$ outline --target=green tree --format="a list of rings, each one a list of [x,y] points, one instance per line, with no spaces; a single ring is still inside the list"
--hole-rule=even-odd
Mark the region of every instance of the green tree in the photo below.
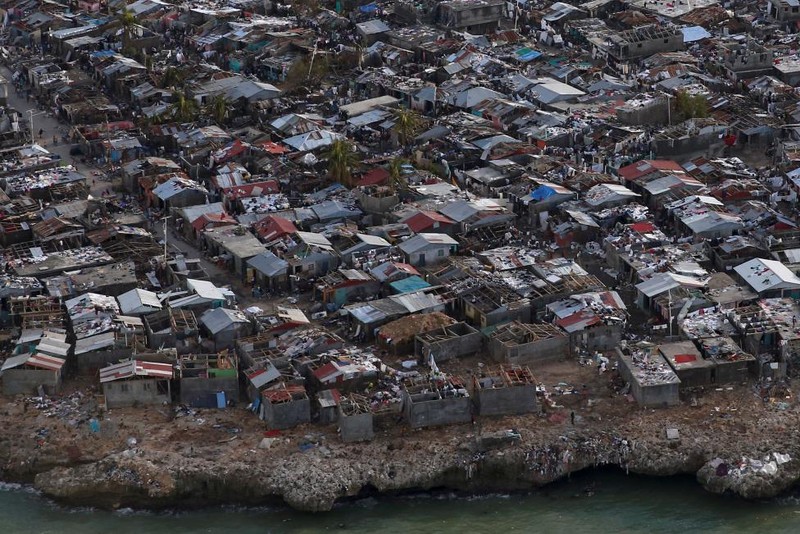
[[[182,92],[173,92],[174,101],[171,107],[172,115],[174,119],[180,122],[191,122],[196,119],[198,112],[198,107],[196,101]]]
[[[291,66],[287,72],[284,81],[284,89],[287,91],[293,91],[301,87],[312,88],[319,86],[322,81],[329,77],[331,66],[326,54],[317,53],[312,63],[311,57],[304,57],[295,61]]]
[[[135,27],[138,25],[138,20],[135,14],[131,11],[127,9],[123,9],[118,16],[118,20],[123,30],[123,49],[128,47]]]
[[[417,113],[408,109],[401,108],[394,111],[394,119],[395,121],[394,130],[397,135],[398,141],[401,146],[405,147],[409,146],[420,129],[421,123],[420,119]]]
[[[305,16],[312,16],[317,14],[322,8],[319,0],[294,0],[290,3],[292,7],[298,15]]]
[[[403,166],[409,162],[405,159],[400,157],[395,157],[390,162],[388,169],[390,181],[390,186],[393,191],[404,190],[408,189],[408,184],[404,176],[403,170]]]
[[[174,67],[171,66],[166,68],[162,75],[160,80],[160,84],[162,88],[169,88],[181,85],[184,80],[184,76],[181,71]]]
[[[682,120],[694,118],[704,118],[708,116],[709,112],[708,99],[703,95],[691,95],[686,91],[679,91],[675,98],[675,110],[680,116]]]
[[[230,102],[225,94],[219,94],[214,96],[207,108],[206,112],[211,116],[218,125],[223,125],[228,115],[228,109]]]
[[[332,181],[338,182],[348,187],[352,187],[352,169],[358,164],[358,159],[353,145],[349,140],[343,139],[337,139],[331,143],[324,155],[328,162],[328,173]]]

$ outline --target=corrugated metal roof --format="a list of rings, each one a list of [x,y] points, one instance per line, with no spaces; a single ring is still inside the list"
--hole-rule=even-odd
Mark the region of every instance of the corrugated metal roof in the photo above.
[[[654,297],[675,288],[679,287],[680,284],[668,273],[660,273],[649,279],[636,285],[636,288],[649,298]]]
[[[115,333],[111,331],[102,333],[101,334],[77,340],[75,344],[74,354],[77,355],[83,354],[111,346],[113,346],[115,342]]]
[[[44,354],[35,353],[28,358],[26,365],[36,367],[41,369],[57,371],[61,370],[66,362],[65,359],[55,357]]]
[[[287,272],[288,268],[288,262],[278,257],[273,253],[269,251],[266,251],[247,260],[247,264],[267,277],[274,277]]]
[[[162,305],[156,293],[146,290],[136,288],[116,297],[122,314],[135,313],[146,313],[150,311],[155,311],[161,309]]]
[[[172,364],[166,363],[148,362],[137,360],[131,360],[100,369],[100,382],[105,383],[117,380],[140,376],[171,379],[173,376],[173,368]]]
[[[244,323],[249,322],[242,311],[223,308],[216,308],[207,311],[201,316],[200,321],[212,334],[216,334],[229,327],[237,323]]]
[[[247,378],[256,389],[258,389],[280,378],[281,374],[271,362],[266,362],[266,368],[248,374]]]

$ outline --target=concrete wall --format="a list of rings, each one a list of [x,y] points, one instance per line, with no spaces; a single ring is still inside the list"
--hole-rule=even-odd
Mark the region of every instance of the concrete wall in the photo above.
[[[74,356],[79,372],[83,374],[91,374],[104,367],[118,363],[122,360],[132,356],[133,352],[131,348],[116,348],[118,349],[92,351]]]
[[[619,360],[619,370],[621,377],[631,385],[631,392],[641,407],[666,407],[680,404],[679,393],[680,382],[650,385],[644,384],[640,384],[634,375],[631,368],[632,364],[629,358],[623,356],[618,350]],[[659,354],[653,354],[651,358],[659,357],[666,362]]]
[[[3,372],[2,379],[3,394],[8,395],[24,394],[28,395],[37,393],[38,386],[44,386],[45,392],[52,395],[59,392],[61,384],[61,377],[60,372],[44,370],[24,369],[10,369]]]
[[[310,422],[310,399],[306,399],[277,404],[273,404],[265,400],[262,405],[262,419],[266,421],[269,428],[281,430],[290,428]]]
[[[569,354],[569,338],[566,336],[520,345],[516,345],[508,347],[499,342],[492,340],[489,341],[488,347],[490,355],[494,361],[501,363],[509,363],[522,366],[534,365],[541,362],[554,361],[567,357]]]
[[[183,378],[180,382],[180,402],[191,406],[200,407],[207,407],[209,396],[213,395],[220,391],[224,391],[226,399],[237,401],[239,400],[239,384],[238,377],[224,377],[220,378]]]
[[[722,146],[725,142],[718,136],[727,129],[723,126],[719,126],[711,131],[675,139],[656,139],[651,142],[651,148],[655,156],[661,157],[666,156],[676,156],[693,153],[702,150],[717,146]]]
[[[471,421],[471,403],[469,397],[459,397],[440,399],[434,394],[420,394],[410,395],[404,391],[404,416],[409,425],[413,428],[418,428],[451,424],[466,423]]]
[[[481,388],[476,391],[476,405],[480,415],[515,415],[529,413],[538,411],[536,399],[536,389],[534,385],[530,385],[494,388]]]
[[[374,438],[373,417],[372,413],[356,414],[348,416],[339,412],[339,427],[342,440],[346,442],[370,441]]]
[[[673,369],[680,379],[681,383],[681,388],[690,388],[694,387],[707,386],[712,384],[712,376],[714,373],[716,365],[702,365],[704,366],[690,367],[682,369]]]
[[[159,393],[158,382],[169,382],[165,380],[149,379],[134,379],[132,380],[119,380],[103,384],[103,390],[106,400],[106,404],[108,408],[128,407],[136,404],[141,405],[155,405],[172,402],[169,393]]]
[[[593,351],[598,350],[602,351],[611,350],[618,346],[622,338],[622,333],[623,329],[620,323],[615,325],[598,325],[590,327],[588,329],[570,334],[570,339],[573,346],[581,344],[585,345],[587,349]]]
[[[437,362],[441,362],[475,353],[481,351],[483,340],[482,335],[476,330],[465,323],[458,323],[448,328],[463,328],[466,334],[451,338],[433,342],[428,342],[422,341],[418,335],[415,340],[415,355],[420,356],[429,354],[433,354]]]
[[[362,209],[369,214],[379,215],[381,218],[381,222],[387,220],[386,215],[391,209],[399,203],[399,196],[395,195],[383,197],[374,197],[359,191],[356,194]]]
[[[652,102],[640,107],[621,107],[616,110],[617,119],[623,124],[628,125],[645,125],[664,124],[668,122],[669,116],[666,98],[658,98]]]
[[[755,359],[751,360],[744,360],[731,362],[715,360],[718,363],[715,371],[715,383],[719,385],[746,382],[750,373],[755,374]]]

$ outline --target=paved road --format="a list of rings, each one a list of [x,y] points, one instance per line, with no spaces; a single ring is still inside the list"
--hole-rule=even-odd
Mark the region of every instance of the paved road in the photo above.
[[[36,101],[28,102],[24,96],[18,96],[11,86],[8,92],[8,104],[22,114],[26,130],[30,126],[30,120],[27,111],[33,109],[34,113],[33,121],[34,129],[34,135],[36,142],[51,152],[59,155],[65,164],[73,163],[70,153],[71,144],[62,142],[62,134],[67,132],[70,127],[67,123],[61,123],[55,118],[42,111],[38,110]],[[89,178],[88,182],[93,195],[99,195],[111,185],[107,182],[97,181],[96,185],[92,185],[91,180],[92,173],[97,171],[96,168],[76,162],[77,169]],[[0,70],[7,79],[11,81],[12,71],[3,65]],[[55,135],[58,143],[53,145],[53,135]],[[40,129],[44,131],[40,138],[38,133]]]

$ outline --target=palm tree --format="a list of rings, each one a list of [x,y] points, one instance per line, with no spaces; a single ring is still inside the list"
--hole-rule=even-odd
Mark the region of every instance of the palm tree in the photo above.
[[[171,108],[174,119],[180,122],[190,122],[195,120],[198,111],[196,101],[185,94],[181,92],[174,92],[173,96],[175,100]]]
[[[408,146],[420,128],[420,119],[416,112],[406,109],[397,109],[394,113],[395,124],[394,129],[397,135],[399,143],[404,147]]]
[[[407,164],[407,160],[398,156],[392,159],[388,168],[390,180],[390,186],[393,191],[404,190],[408,188],[407,182],[403,176],[403,166]]]
[[[125,8],[118,16],[118,19],[123,30],[123,48],[127,48],[135,26],[139,23],[135,13]]]
[[[331,143],[325,154],[328,161],[328,173],[332,180],[351,187],[352,177],[351,169],[357,165],[358,160],[354,150],[354,146],[349,140],[343,139],[337,139]]]
[[[215,95],[207,107],[207,111],[209,114],[215,121],[218,125],[222,125],[225,121],[228,115],[228,107],[230,102],[224,94]]]
[[[164,88],[169,88],[180,84],[181,80],[181,73],[174,67],[171,66],[166,68],[162,75],[161,80],[161,86]]]

